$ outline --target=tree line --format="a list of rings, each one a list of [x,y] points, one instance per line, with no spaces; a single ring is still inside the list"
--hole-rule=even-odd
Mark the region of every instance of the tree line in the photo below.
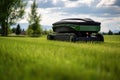
[[[120,31],[116,32],[114,32],[110,30],[107,32],[102,32],[103,35],[120,35]]]
[[[11,34],[22,35],[28,35],[28,30],[22,29],[19,24],[17,26],[10,29],[9,30],[10,35]],[[46,35],[50,33],[53,33],[53,30],[49,29],[51,30],[45,30],[47,29],[43,30],[42,29],[41,35]]]

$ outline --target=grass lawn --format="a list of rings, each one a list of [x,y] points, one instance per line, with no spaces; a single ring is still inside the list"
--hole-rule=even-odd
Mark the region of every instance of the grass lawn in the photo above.
[[[46,40],[46,36],[40,37],[40,38],[20,37],[0,37],[0,80],[120,80],[120,37],[119,35],[115,35],[109,36],[107,35],[103,37],[105,37],[105,41],[104,43],[90,42],[80,42],[74,43],[70,42],[54,41],[50,41]]]

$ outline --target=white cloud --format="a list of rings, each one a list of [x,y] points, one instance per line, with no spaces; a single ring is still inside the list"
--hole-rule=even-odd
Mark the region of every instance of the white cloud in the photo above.
[[[119,27],[120,23],[119,25],[120,21],[120,17],[115,17],[113,18],[105,18],[101,19],[101,21],[102,25],[101,23],[102,30],[100,31],[108,32],[110,30],[114,31],[115,30],[120,30],[120,25]]]
[[[52,25],[52,23],[53,23],[65,17],[65,16],[62,15],[66,13],[62,12],[54,12],[54,8],[50,9],[52,8],[47,9],[49,8],[45,9],[39,9],[39,12],[41,12],[42,18],[41,24],[44,25]]]
[[[27,2],[27,7],[30,7],[33,2],[32,0],[31,0]]]
[[[27,18],[25,18],[21,20],[17,23],[27,23],[29,22],[25,19]]]
[[[28,20],[28,13],[30,13],[31,8],[30,10],[30,6],[25,9],[25,13],[24,18],[17,22],[20,23],[28,23],[27,18]]]
[[[95,1],[93,0],[82,0],[81,3],[84,3],[90,6],[92,3],[93,2]]]
[[[67,7],[76,7],[80,6],[84,4],[90,6],[91,6],[91,5],[94,0],[78,0],[74,1],[66,0],[62,0],[64,3],[66,8]]]
[[[98,3],[97,7],[101,7],[110,6],[114,4],[116,0],[101,0],[100,3]]]
[[[53,0],[53,4],[56,4],[58,0]]]

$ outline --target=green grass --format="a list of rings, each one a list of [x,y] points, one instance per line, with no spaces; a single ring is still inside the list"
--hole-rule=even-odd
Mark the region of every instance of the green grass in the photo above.
[[[114,36],[105,36],[105,42],[103,43],[91,42],[85,43],[87,42],[79,42],[75,43],[58,41],[48,41],[45,36],[39,38],[21,37],[0,37],[0,80],[119,80],[120,78],[120,36],[116,36],[112,35]]]

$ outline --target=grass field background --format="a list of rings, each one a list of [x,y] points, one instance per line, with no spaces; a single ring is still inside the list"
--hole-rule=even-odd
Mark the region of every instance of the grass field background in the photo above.
[[[118,35],[114,36],[116,35],[109,36],[107,35],[103,37],[105,37],[105,41],[104,43],[92,42],[80,42],[74,43],[70,42],[54,41],[50,41],[46,40],[46,36],[40,37],[40,38],[20,37],[0,37],[0,80],[120,80],[120,36]]]

